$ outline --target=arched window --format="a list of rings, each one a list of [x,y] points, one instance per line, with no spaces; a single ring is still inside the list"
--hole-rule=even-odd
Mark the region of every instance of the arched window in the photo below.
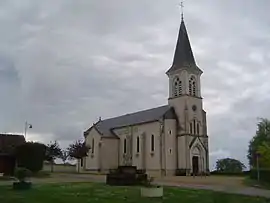
[[[192,131],[192,121],[190,124],[190,134],[194,133]]]
[[[194,127],[193,133],[196,134],[196,122],[194,118],[193,123],[193,129]]]
[[[196,81],[194,77],[191,77],[189,81],[189,94],[195,96],[196,96]]]
[[[197,123],[197,133],[199,136],[200,132],[199,127],[199,123]]]
[[[177,76],[174,80],[173,91],[174,96],[177,97],[179,93],[179,82],[180,82],[178,77]]]
[[[178,94],[181,95],[182,95],[182,81],[179,81],[178,84]]]
[[[190,96],[192,92],[192,82],[193,81],[189,80],[189,92]]]
[[[154,139],[154,135],[152,133],[151,138],[151,149],[152,153],[154,150],[154,146],[155,140]]]
[[[94,137],[92,140],[92,155],[94,152]]]
[[[176,80],[174,83],[174,96],[177,97],[178,95],[178,84]]]
[[[127,152],[127,141],[125,137],[124,142],[124,148],[123,146],[124,150],[124,154],[128,153]]]
[[[140,145],[140,140],[138,136],[137,139],[137,152],[138,154],[140,150],[140,146],[139,143]]]

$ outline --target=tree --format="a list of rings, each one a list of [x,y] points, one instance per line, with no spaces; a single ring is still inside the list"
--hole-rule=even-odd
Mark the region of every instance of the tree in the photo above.
[[[216,170],[219,172],[234,173],[238,173],[243,171],[244,168],[245,170],[245,165],[238,160],[230,158],[224,158],[226,159],[221,159],[216,162]]]
[[[53,168],[54,162],[56,158],[60,158],[62,153],[61,149],[57,141],[54,141],[47,145],[46,152],[46,160],[50,162],[51,164],[51,172],[53,172]]]
[[[266,145],[270,145],[270,120],[264,118],[260,118],[260,120],[258,124],[257,125],[256,135],[253,137],[249,144],[248,153],[247,157],[249,161],[250,166],[255,167],[256,167],[256,164],[257,154],[259,151],[259,147],[263,145],[264,142],[268,144]],[[262,164],[264,163],[259,163]]]
[[[74,158],[78,160],[78,164],[80,159],[82,161],[81,159],[87,156],[90,149],[90,147],[85,144],[86,143],[79,140],[78,140],[74,143],[69,145],[68,150],[67,148],[69,157]],[[78,173],[79,171],[80,165],[79,167],[78,165]]]
[[[258,151],[260,155],[259,162],[259,163],[261,167],[270,169],[270,146],[267,142],[263,142],[263,144],[258,147]]]
[[[67,150],[62,150],[61,156],[60,157],[64,164],[66,164],[66,160],[69,158],[69,154]]]
[[[43,168],[43,161],[45,160],[46,146],[43,144],[36,142],[28,142],[26,143],[21,145],[16,148],[16,152],[15,153],[17,161],[17,166],[20,167],[24,167],[28,169],[32,172],[35,173],[39,171]]]

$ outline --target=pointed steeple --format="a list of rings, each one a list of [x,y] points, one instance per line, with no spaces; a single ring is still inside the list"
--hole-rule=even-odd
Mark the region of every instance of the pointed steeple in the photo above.
[[[183,18],[182,16],[178,37],[177,43],[176,45],[174,57],[172,67],[166,72],[169,73],[178,69],[181,69],[185,67],[190,68],[198,68],[195,61],[191,47],[189,40],[188,34],[186,28]]]

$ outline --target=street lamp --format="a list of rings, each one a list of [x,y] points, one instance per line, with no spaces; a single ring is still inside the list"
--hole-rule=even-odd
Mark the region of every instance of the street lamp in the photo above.
[[[26,120],[25,125],[25,129],[24,136],[26,141],[26,135],[28,127],[30,130],[32,128],[32,124],[29,124]]]

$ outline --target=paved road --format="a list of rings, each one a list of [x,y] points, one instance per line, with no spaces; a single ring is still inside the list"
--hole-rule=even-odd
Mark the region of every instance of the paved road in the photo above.
[[[200,184],[192,182],[190,183],[184,182],[184,183],[172,181],[163,181],[159,179],[159,180],[154,182],[154,184],[158,184],[159,185],[176,187],[194,189],[199,189],[216,191],[234,194],[239,194],[252,196],[256,196],[270,198],[270,190],[261,189],[257,188],[249,187],[242,185],[237,185],[215,184]],[[50,178],[38,179],[32,179],[33,183],[50,183],[73,182],[94,182],[105,183],[106,179],[104,175],[100,175],[80,174],[81,175],[75,174],[53,174]],[[10,182],[4,181],[6,182],[0,181],[0,185],[9,185],[12,183]]]
[[[239,194],[251,196],[256,196],[270,198],[270,190],[261,189],[257,188],[244,186],[240,187],[228,187],[220,185],[203,185],[187,184],[164,182],[156,182],[156,184],[166,186],[180,187],[181,188],[196,189],[209,190],[227,193],[234,194]]]

